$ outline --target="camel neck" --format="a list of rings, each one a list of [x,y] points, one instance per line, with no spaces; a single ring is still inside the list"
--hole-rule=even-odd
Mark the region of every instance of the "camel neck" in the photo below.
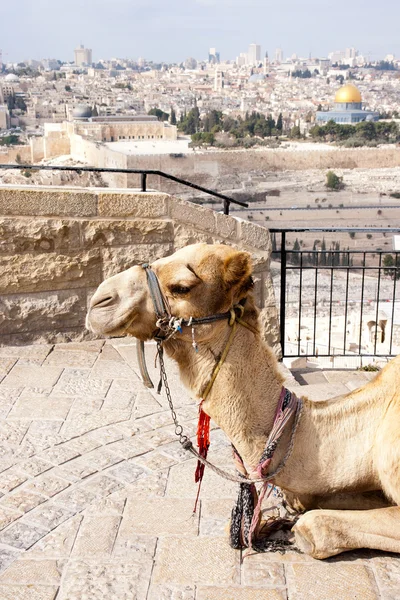
[[[238,450],[246,464],[251,467],[257,465],[273,422],[282,387],[283,379],[279,372],[276,358],[258,335],[239,325],[226,358],[206,400],[202,405],[203,409],[221,428]],[[206,387],[214,367],[228,340],[230,328],[225,324],[209,344],[199,344],[199,351],[195,353],[188,343],[174,341],[166,347],[167,353],[177,361],[182,380],[199,399]]]

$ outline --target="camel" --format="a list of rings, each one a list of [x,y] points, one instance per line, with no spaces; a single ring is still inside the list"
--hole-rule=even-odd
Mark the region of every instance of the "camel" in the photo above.
[[[400,356],[391,361],[365,386],[335,399],[316,402],[303,397],[303,408],[290,457],[273,482],[284,492],[285,500],[293,509],[302,513],[293,529],[297,548],[315,558],[322,559],[353,549],[367,548],[400,553],[400,391]],[[276,357],[262,339],[257,309],[252,294],[252,267],[250,254],[224,245],[195,244],[179,250],[170,256],[155,261],[151,266],[173,315],[184,319],[197,318],[227,311],[240,301],[244,304],[242,319],[251,328],[238,326],[226,359],[202,407],[204,411],[226,434],[240,454],[250,474],[254,474],[272,424],[283,382]],[[96,334],[111,336],[131,335],[142,341],[151,340],[157,331],[157,320],[144,268],[135,266],[104,281],[92,297],[87,317],[87,327]],[[177,362],[182,380],[195,396],[200,400],[216,362],[226,346],[231,327],[225,320],[195,326],[196,351],[193,347],[193,331],[188,325],[164,343],[164,350]],[[289,425],[284,432],[270,466],[272,473],[285,454],[291,433]]]

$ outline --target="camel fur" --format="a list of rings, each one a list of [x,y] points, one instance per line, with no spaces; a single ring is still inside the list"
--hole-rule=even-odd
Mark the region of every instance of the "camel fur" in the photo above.
[[[395,552],[400,552],[400,358],[396,357],[374,379],[363,387],[338,398],[317,402],[304,398],[303,412],[296,434],[293,451],[283,471],[274,480],[283,491],[287,502],[297,511],[304,512],[294,528],[296,543],[302,551],[320,559],[358,548],[369,548]],[[275,356],[259,335],[239,325],[227,358],[203,406],[204,410],[224,431],[241,455],[250,473],[254,473],[271,427],[283,382]],[[252,296],[251,261],[249,254],[221,245],[196,244],[180,250],[171,256],[155,261],[152,266],[175,317],[201,317],[226,311],[243,298],[247,297],[243,319],[259,331],[258,313]],[[141,267],[135,266],[102,282],[92,299],[87,318],[87,327],[96,334],[116,336],[131,335],[141,340],[151,340],[156,330],[156,318],[144,271]],[[177,362],[183,382],[200,399],[216,362],[226,344],[230,331],[227,320],[196,327],[197,354],[192,347],[191,329],[187,327],[164,345],[167,353]],[[271,471],[279,464],[287,448],[291,427],[290,422],[272,460]]]

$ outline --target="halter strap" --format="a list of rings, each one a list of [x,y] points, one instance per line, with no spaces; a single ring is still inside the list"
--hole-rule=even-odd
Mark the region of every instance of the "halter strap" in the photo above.
[[[163,341],[178,331],[183,326],[187,326],[192,327],[196,325],[208,324],[222,320],[229,320],[231,325],[236,321],[240,324],[256,334],[257,330],[246,322],[242,320],[246,298],[242,299],[229,310],[223,313],[196,318],[192,317],[188,320],[175,317],[171,314],[170,308],[167,300],[163,293],[157,276],[148,263],[144,263],[141,267],[145,270],[150,294],[155,312],[157,317],[157,326],[163,335],[154,336],[156,340]]]

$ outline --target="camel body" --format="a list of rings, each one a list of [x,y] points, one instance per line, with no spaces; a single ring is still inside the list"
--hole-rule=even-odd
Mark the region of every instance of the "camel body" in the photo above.
[[[292,452],[283,470],[274,480],[283,491],[287,501],[296,511],[305,511],[294,528],[297,544],[301,550],[317,558],[323,558],[356,548],[372,548],[400,553],[400,394],[396,386],[400,380],[400,356],[390,362],[374,379],[363,387],[339,398],[317,402],[303,398],[303,409]],[[283,382],[275,356],[258,334],[239,326],[225,362],[202,409],[221,427],[239,452],[251,474],[255,471],[272,424]],[[246,298],[243,320],[258,329],[258,313],[251,294],[251,263],[248,255],[225,246],[198,245],[185,247],[170,257],[158,260],[152,265],[173,315],[187,319],[226,311],[241,299]],[[87,321],[88,327],[97,334],[132,335],[142,340],[151,339],[156,331],[156,319],[144,272],[140,267],[134,267],[103,282],[92,299]],[[213,369],[227,342],[230,332],[229,323],[223,321],[197,327],[195,331],[198,353],[191,347],[192,333],[188,327],[165,343],[164,349],[178,364],[182,381],[200,399]],[[286,452],[291,430],[291,421],[279,444],[270,468],[274,470]]]

